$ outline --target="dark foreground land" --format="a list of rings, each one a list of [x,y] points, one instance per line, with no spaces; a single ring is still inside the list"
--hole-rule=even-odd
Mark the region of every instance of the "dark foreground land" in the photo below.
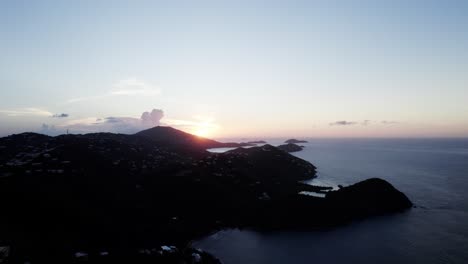
[[[223,143],[201,138],[167,127],[156,127],[133,135],[104,133],[50,137],[32,133],[14,135],[0,139],[0,197],[2,204],[0,223],[0,260],[3,254],[10,263],[81,263],[119,263],[125,261],[129,263],[220,263],[209,254],[190,247],[190,241],[223,228],[250,228],[259,230],[292,229],[315,229],[334,226],[370,216],[399,212],[413,206],[407,197],[384,180],[373,178],[333,192],[326,187],[310,186],[299,182],[315,177],[317,167],[270,145],[248,148],[240,148],[220,154],[209,153],[205,149],[216,147],[241,147],[235,143]],[[325,199],[298,193],[304,191],[326,194]]]

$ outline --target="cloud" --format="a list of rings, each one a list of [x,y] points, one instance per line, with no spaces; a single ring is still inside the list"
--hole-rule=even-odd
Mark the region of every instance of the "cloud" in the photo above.
[[[355,125],[358,123],[356,122],[343,121],[345,120],[341,121],[338,121],[330,123],[328,124],[331,126],[342,126]]]
[[[143,112],[140,118],[130,117],[119,117],[113,116],[102,118],[90,117],[81,119],[71,120],[61,124],[57,124],[54,129],[59,131],[60,129],[64,134],[67,129],[71,133],[80,133],[103,132],[123,133],[130,134],[159,125],[161,124],[161,120],[164,116],[164,112],[159,109],[154,109],[150,112]]]
[[[364,120],[359,122],[355,121],[349,121],[341,120],[343,121],[338,121],[330,123],[328,124],[331,126],[345,126],[360,125],[365,126],[378,124],[389,125],[393,124],[397,124],[400,122],[394,121],[388,121],[384,120],[382,121]]]
[[[54,136],[61,134],[59,129],[58,131],[54,125],[44,124],[42,124],[42,125],[38,132],[42,134],[44,134]]]
[[[390,121],[385,120],[381,121],[381,124],[388,125],[397,124],[400,122],[394,121]]]
[[[145,82],[139,80],[133,79],[124,79],[126,80],[121,80],[115,84],[114,85],[114,90],[110,91],[110,95],[144,95],[146,96],[157,95],[161,92],[158,88],[151,85]]]
[[[105,95],[101,95],[85,97],[79,97],[66,100],[65,103],[70,104],[68,103],[73,103],[85,101],[90,101],[107,97],[110,96],[107,94]]]
[[[164,117],[164,113],[162,110],[158,109],[154,109],[150,112],[146,112],[142,113],[141,118],[140,118],[143,124],[147,124],[151,125],[155,124],[159,124],[161,119]]]
[[[124,79],[117,82],[113,85],[111,90],[104,94],[92,96],[84,97],[80,97],[69,99],[64,103],[73,103],[85,101],[89,101],[102,99],[110,97],[119,96],[155,96],[160,94],[161,90],[157,87],[149,83],[133,78],[129,79]]]
[[[192,120],[170,119],[165,119],[164,123],[160,122],[164,117],[164,112],[160,109],[152,109],[154,110],[143,112],[139,118],[133,117],[112,116],[104,117],[89,117],[78,119],[67,119],[60,123],[54,125],[44,124],[37,131],[44,134],[53,135],[64,134],[68,132],[72,134],[80,134],[100,132],[106,132],[131,134],[156,126],[162,125],[169,126],[199,135],[207,135],[219,129],[218,125],[214,123],[215,119],[210,116],[194,116]]]
[[[55,114],[51,117],[56,118],[65,118],[69,117],[69,114],[63,113],[59,114]]]
[[[361,122],[361,125],[365,126],[370,125],[372,121],[370,120],[365,120]]]
[[[46,110],[38,108],[17,108],[15,109],[0,109],[0,113],[9,116],[51,116],[54,115],[50,112]]]

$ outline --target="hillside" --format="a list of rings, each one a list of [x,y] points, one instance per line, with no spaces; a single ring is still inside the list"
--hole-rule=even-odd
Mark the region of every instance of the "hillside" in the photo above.
[[[197,136],[169,127],[162,126],[158,126],[145,130],[141,131],[135,134],[137,136],[144,137],[152,141],[157,144],[163,144],[167,146],[178,147],[187,147],[205,149],[213,148],[232,147],[250,146],[253,144],[245,143],[224,143],[202,137]]]
[[[50,137],[33,133],[26,133],[0,138],[0,199],[4,201],[0,223],[1,243],[12,246],[11,258],[18,262],[30,260],[65,263],[70,262],[76,252],[84,252],[99,263],[103,258],[98,252],[107,252],[115,259],[138,263],[140,257],[161,263],[190,263],[191,254],[204,255],[200,263],[217,263],[215,259],[187,247],[191,240],[222,228],[245,227],[260,229],[295,228],[314,228],[340,224],[356,218],[401,210],[409,206],[406,196],[378,181],[353,188],[325,199],[298,194],[304,190],[324,191],[328,188],[312,187],[298,182],[315,177],[317,167],[270,145],[247,148],[239,148],[220,154],[209,153],[204,148],[225,145],[212,140],[199,138],[172,128],[156,127],[133,135],[102,133]],[[354,197],[371,197],[374,202],[366,204],[364,210],[349,202]],[[379,196],[379,188],[385,189],[384,197]],[[386,205],[378,211],[381,201]]]

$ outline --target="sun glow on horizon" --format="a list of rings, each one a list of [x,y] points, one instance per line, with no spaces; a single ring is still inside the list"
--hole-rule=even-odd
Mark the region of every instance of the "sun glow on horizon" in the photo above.
[[[214,118],[210,117],[196,116],[194,118],[199,120],[193,124],[193,128],[191,132],[193,134],[200,137],[205,137],[205,138],[209,137],[213,137],[219,127],[214,122]]]
[[[213,137],[213,136],[218,128],[218,126],[209,122],[203,122],[194,126],[194,129],[190,132],[193,134],[200,137],[205,137],[205,138],[209,137]]]
[[[192,133],[197,136],[200,137],[205,137],[205,138],[210,136],[211,134],[209,130],[209,129],[203,127],[199,127],[195,129]]]
[[[218,131],[220,127],[215,121],[213,117],[209,116],[205,116],[195,115],[197,116],[192,116],[192,120],[166,118],[164,124],[168,126],[171,126],[177,129],[181,129],[181,130],[199,137],[207,137],[211,138],[217,136],[218,136]]]

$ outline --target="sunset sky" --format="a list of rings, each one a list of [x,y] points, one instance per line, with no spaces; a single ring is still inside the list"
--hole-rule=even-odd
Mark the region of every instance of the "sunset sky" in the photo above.
[[[468,1],[242,1],[34,1],[2,0],[0,7],[0,136],[27,131],[51,134],[103,131],[130,133],[156,125],[167,125],[200,135],[214,138],[239,137],[468,137]]]

